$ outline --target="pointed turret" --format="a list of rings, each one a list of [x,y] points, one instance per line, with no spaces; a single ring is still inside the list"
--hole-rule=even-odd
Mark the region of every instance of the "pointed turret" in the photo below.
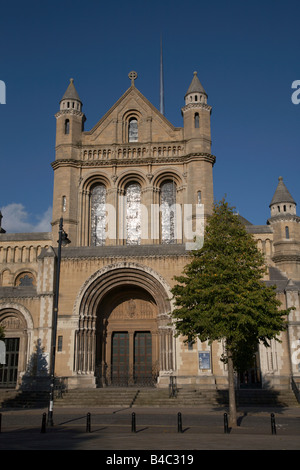
[[[197,75],[197,73],[195,70],[194,75],[192,81],[189,87],[185,96],[185,103],[201,101],[202,95],[203,97],[203,102],[207,103],[207,95]]]
[[[56,144],[57,148],[61,144],[70,144],[79,143],[81,139],[81,135],[84,128],[85,116],[82,112],[82,103],[75,87],[73,78],[71,78],[68,86],[60,102],[60,110],[55,116],[57,120]],[[66,158],[66,147],[64,151],[62,148],[60,154],[58,150],[55,158]],[[72,156],[69,154],[68,159]],[[72,151],[70,148],[70,154]]]
[[[69,85],[67,89],[60,102],[60,110],[73,109],[74,109],[81,112],[82,108],[82,103],[75,87],[73,78],[71,78],[70,81]]]
[[[271,211],[271,217],[281,214],[296,214],[296,203],[285,185],[281,176],[278,179],[278,184],[275,192],[271,202],[269,206]]]
[[[211,108],[207,103],[207,95],[197,75],[197,72],[194,72],[194,76],[185,96],[185,105],[182,109],[182,113],[184,121],[184,136],[187,141],[187,153],[198,152],[203,152],[210,153],[211,149],[211,137],[210,122]]]
[[[204,207],[204,221],[211,214],[213,203],[213,178],[212,169],[216,158],[211,153],[211,128],[210,123],[212,107],[207,104],[207,95],[197,75],[197,72],[194,72],[192,80],[184,97],[185,101],[185,105],[182,109],[183,123],[183,132],[185,147],[185,152],[189,159],[192,155],[192,159],[187,172],[187,179],[189,182],[187,193],[187,197],[197,205],[200,199]],[[196,220],[196,214],[193,214],[193,219]]]
[[[73,241],[76,240],[77,212],[76,199],[74,195],[75,187],[67,183],[79,177],[73,165],[66,165],[62,162],[68,161],[73,163],[81,159],[81,145],[83,137],[84,125],[86,118],[82,111],[82,104],[74,84],[72,77],[68,86],[60,102],[60,110],[55,114],[56,120],[56,151],[55,162],[53,163],[54,175],[53,210],[53,216],[52,223],[54,236],[56,236],[60,219],[63,215],[65,229]]]
[[[296,203],[284,183],[282,177],[279,177],[278,184],[270,204],[271,217],[268,220],[268,224],[271,225],[273,232],[273,251],[272,260],[279,269],[289,278],[300,280],[300,257],[299,253],[300,239],[300,232],[299,228],[300,218],[296,214]]]

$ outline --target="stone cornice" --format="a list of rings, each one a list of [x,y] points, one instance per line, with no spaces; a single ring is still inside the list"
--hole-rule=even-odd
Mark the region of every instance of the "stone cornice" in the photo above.
[[[157,164],[182,163],[188,163],[194,160],[210,162],[213,166],[217,158],[213,155],[208,153],[200,153],[191,153],[183,156],[165,157],[162,156],[154,158],[154,157],[137,158],[127,159],[120,159],[92,160],[59,159],[54,161],[51,165],[54,170],[62,166],[71,166],[81,168],[87,167],[112,166],[134,165]]]
[[[58,111],[55,115],[55,118],[58,118],[62,116],[70,115],[74,115],[82,117],[86,116],[82,112],[72,108],[66,108],[68,109]]]
[[[73,224],[77,225],[78,223],[79,222],[75,219],[68,218],[64,218],[64,224]],[[54,226],[59,224],[60,219],[59,218],[51,222],[51,225]]]
[[[144,245],[132,246],[128,245],[108,246],[101,246],[96,247],[92,246],[84,247],[72,247],[71,245],[62,250],[62,259],[82,259],[119,258],[123,259],[134,258],[134,259],[141,258],[166,258],[171,257],[175,258],[182,257],[189,257],[190,253],[186,248],[185,244],[174,244],[172,245]],[[47,256],[46,250],[42,250],[40,257]],[[57,253],[57,248],[53,248],[53,252]]]
[[[295,214],[279,214],[277,215],[272,217],[267,220],[267,224],[272,225],[270,224],[283,221],[287,222],[286,221],[300,222],[300,217]]]
[[[300,264],[300,253],[298,254],[276,254],[271,257],[273,258],[271,258],[274,263],[285,262],[299,262]]]
[[[190,109],[195,109],[193,110],[199,109],[204,110],[210,112],[211,112],[212,108],[211,106],[205,103],[195,102],[191,103],[189,103],[181,109],[182,113],[183,113],[189,110]]]

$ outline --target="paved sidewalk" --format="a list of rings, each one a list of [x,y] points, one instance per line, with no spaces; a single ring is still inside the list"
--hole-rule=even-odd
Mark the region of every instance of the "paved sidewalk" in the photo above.
[[[248,407],[238,412],[238,427],[229,430],[229,434],[225,433],[224,420],[225,409],[210,409],[197,407],[178,410],[165,408],[126,408],[122,409],[106,408],[98,408],[89,410],[74,408],[54,408],[54,426],[46,426],[44,433],[42,428],[43,414],[48,410],[0,410],[1,416],[0,450],[93,450],[116,451],[147,450],[151,451],[228,450],[300,450],[300,408],[274,409]],[[276,434],[272,434],[271,413],[275,415]],[[181,413],[181,432],[178,432],[178,412]],[[87,413],[90,413],[90,428],[87,429]],[[133,416],[135,412],[135,432],[132,432]]]

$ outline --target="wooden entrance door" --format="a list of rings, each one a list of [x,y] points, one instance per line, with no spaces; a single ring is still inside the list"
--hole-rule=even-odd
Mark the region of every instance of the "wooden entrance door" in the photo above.
[[[112,336],[112,355],[111,366],[112,370],[111,375],[112,385],[122,385],[126,386],[127,384],[129,372],[129,337],[128,332],[114,332]]]
[[[152,381],[152,337],[150,332],[136,332],[134,338],[134,377],[135,383],[144,383],[148,380]]]

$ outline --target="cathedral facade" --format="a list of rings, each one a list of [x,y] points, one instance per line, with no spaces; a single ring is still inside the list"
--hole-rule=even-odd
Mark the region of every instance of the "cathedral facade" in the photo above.
[[[175,377],[178,387],[227,388],[227,368],[220,360],[224,347],[224,343],[185,343],[181,337],[176,337],[170,314],[173,308],[171,290],[176,275],[180,275],[188,262],[190,250],[202,244],[205,223],[213,208],[213,168],[216,158],[211,152],[211,110],[206,93],[195,72],[185,96],[182,109],[183,127],[175,127],[136,88],[137,73],[129,72],[130,87],[90,131],[84,129],[85,117],[82,103],[72,79],[60,102],[56,118],[56,156],[52,165],[54,176],[52,232],[19,234],[5,233],[5,219],[0,227],[0,325],[5,328],[6,364],[0,365],[0,388],[17,388],[41,384],[49,376],[50,364],[53,359],[51,345],[55,337],[55,376],[63,379],[69,388],[87,388],[113,386],[150,385],[166,388]],[[270,217],[265,226],[256,226],[243,219],[248,231],[252,233],[265,256],[268,273],[264,281],[275,285],[283,307],[296,307],[290,314],[288,330],[282,334],[280,343],[273,341],[268,349],[259,345],[253,367],[237,378],[238,386],[290,388],[291,378],[297,382],[300,376],[299,367],[300,310],[299,303],[300,277],[300,219],[296,214],[296,204],[280,177],[270,207]],[[58,248],[58,238],[67,234],[69,245]]]

